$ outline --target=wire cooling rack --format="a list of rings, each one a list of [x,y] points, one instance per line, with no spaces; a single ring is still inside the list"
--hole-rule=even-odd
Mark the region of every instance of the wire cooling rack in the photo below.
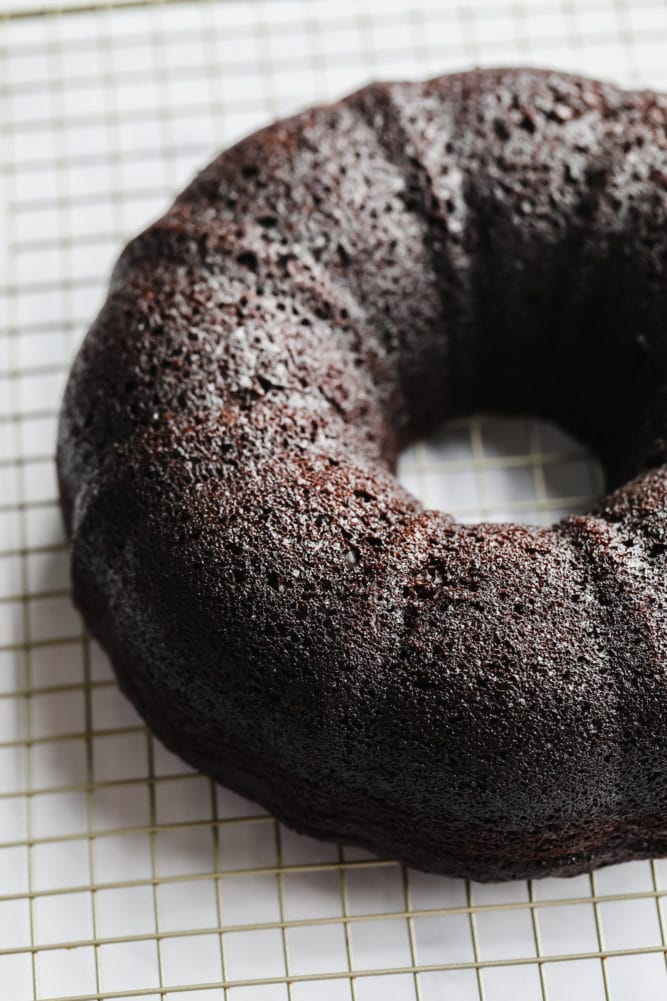
[[[423,76],[475,64],[543,63],[636,84],[667,87],[667,8],[663,0],[561,0],[446,2],[331,0],[173,4],[91,2],[66,8],[46,0],[16,0],[0,21],[0,442],[0,995],[1,1001],[142,999],[258,1001],[404,1001],[539,1001],[651,1001],[667,997],[665,914],[667,864],[643,862],[600,871],[592,877],[484,886],[407,871],[395,862],[295,836],[258,808],[192,772],[153,740],[116,688],[103,654],[87,636],[69,601],[67,558],[57,509],[53,459],[56,412],[71,355],[101,301],[109,269],[122,241],[161,211],[172,196],[218,148],[280,113],[340,94],[373,77]],[[430,505],[448,508],[463,518],[517,519],[543,523],[584,506],[601,487],[595,464],[556,430],[529,422],[478,419],[457,424],[403,456],[402,479]]]

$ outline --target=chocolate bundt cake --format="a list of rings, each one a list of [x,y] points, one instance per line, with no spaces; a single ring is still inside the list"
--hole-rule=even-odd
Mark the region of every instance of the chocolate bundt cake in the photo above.
[[[63,510],[71,538],[74,597],[90,629],[109,654],[122,687],[161,740],[193,765],[267,808],[301,832],[370,848],[424,869],[485,880],[577,873],[602,864],[667,853],[667,97],[543,70],[507,69],[448,75],[427,83],[372,84],[342,101],[276,123],[226,151],[196,178],[161,219],[128,245],[114,270],[108,298],[74,362],[62,410],[58,458]],[[508,524],[459,525],[445,513],[423,509],[393,476],[398,452],[446,419],[480,410],[534,415],[558,423],[599,455],[611,492],[589,515],[568,517],[549,529]]]

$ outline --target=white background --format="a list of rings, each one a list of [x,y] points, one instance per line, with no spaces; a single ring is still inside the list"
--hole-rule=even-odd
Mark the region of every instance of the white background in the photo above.
[[[264,1001],[369,1001],[376,998],[457,1001],[516,999],[651,1001],[667,996],[663,905],[667,865],[638,863],[571,880],[484,886],[408,872],[394,862],[304,839],[280,827],[262,811],[190,771],[155,742],[118,692],[104,656],[86,636],[69,602],[67,558],[57,509],[53,461],[55,418],[69,361],[102,297],[110,267],[123,241],[163,209],[173,195],[220,147],[273,117],[317,100],[333,98],[373,77],[421,76],[479,64],[544,63],[636,85],[667,86],[667,7],[664,2],[609,0],[451,3],[331,0],[221,3],[155,5],[14,18],[0,23],[0,524],[0,999],[10,1001],[75,997]],[[558,431],[531,423],[480,419],[460,423],[405,455],[400,475],[427,503],[466,518],[519,519],[541,524],[584,506],[601,489],[597,467]],[[31,0],[14,0],[15,14],[35,7]]]

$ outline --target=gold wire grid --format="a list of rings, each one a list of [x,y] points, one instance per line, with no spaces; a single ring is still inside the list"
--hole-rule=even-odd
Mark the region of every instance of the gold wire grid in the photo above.
[[[667,996],[665,913],[667,866],[659,861],[632,864],[567,882],[552,880],[487,887],[410,872],[393,861],[296,837],[263,812],[191,771],[161,748],[118,694],[109,666],[68,605],[65,549],[56,508],[52,455],[58,400],[73,350],[100,301],[117,245],[161,209],[212,151],[275,115],[343,92],[374,76],[421,76],[478,63],[544,62],[638,84],[666,86],[667,7],[662,0],[537,0],[531,3],[344,0],[223,0],[201,4],[129,2],[38,7],[18,1],[0,19],[0,218],[5,234],[5,257],[0,256],[0,836],[0,998],[4,1001],[104,1001],[111,998],[360,1001],[371,998],[500,1001],[505,998],[640,1000]],[[422,443],[403,457],[401,478],[427,502],[466,517],[521,518],[542,523],[585,504],[600,488],[595,467],[570,443],[535,423],[474,420],[452,425],[446,440]]]

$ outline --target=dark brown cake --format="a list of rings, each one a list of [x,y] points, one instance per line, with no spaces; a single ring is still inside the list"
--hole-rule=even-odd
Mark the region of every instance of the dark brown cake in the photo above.
[[[203,171],[162,218],[128,246],[115,269],[108,298],[74,363],[62,412],[58,457],[64,514],[72,541],[74,594],[89,627],[110,655],[123,689],[166,746],[303,832],[371,848],[429,870],[487,879],[578,873],[599,865],[667,851],[667,98],[552,72],[507,69],[456,74],[421,84],[373,84],[337,104],[308,111],[245,139]],[[550,529],[504,524],[458,525],[447,514],[424,510],[393,478],[397,452],[447,418],[480,410],[532,414],[558,423],[598,453],[613,491],[590,515],[567,518]]]

